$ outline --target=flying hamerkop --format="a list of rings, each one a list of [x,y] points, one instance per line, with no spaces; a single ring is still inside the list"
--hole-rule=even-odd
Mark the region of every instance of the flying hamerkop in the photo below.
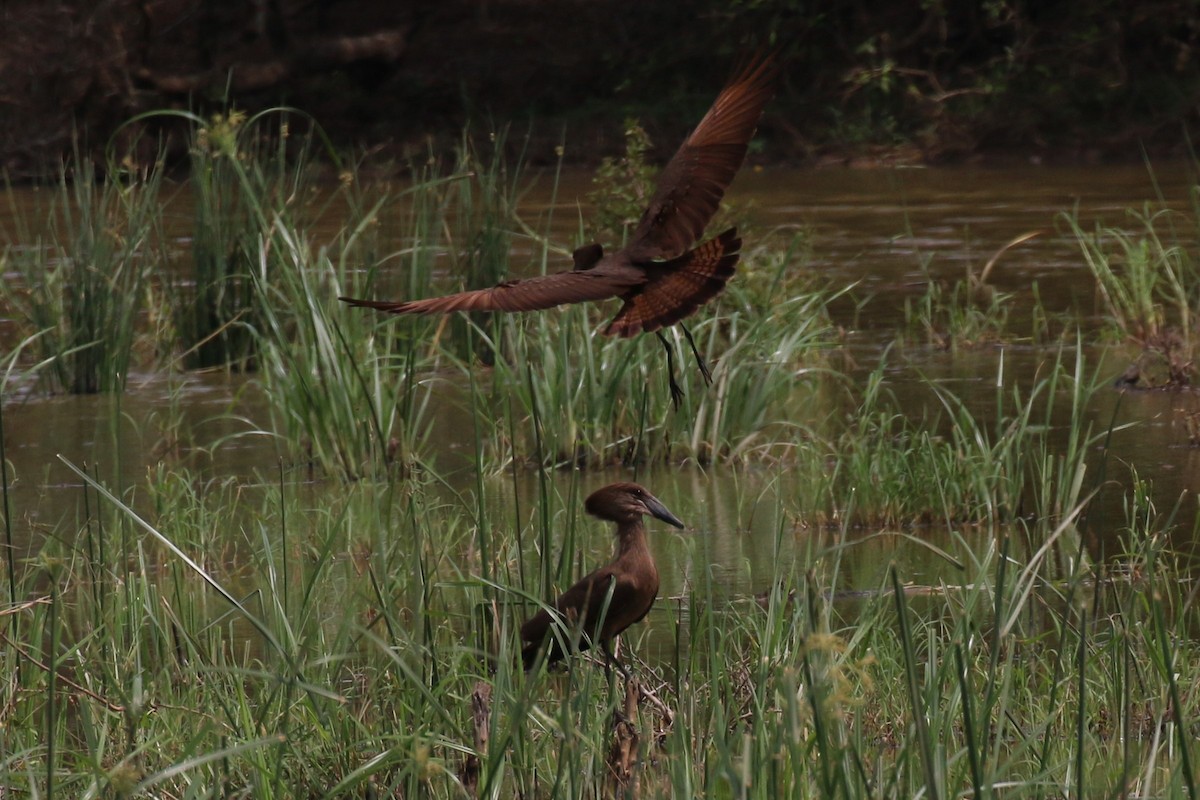
[[[747,147],[774,87],[777,70],[773,56],[751,58],[727,83],[694,131],[690,134],[660,174],[653,195],[627,245],[608,255],[598,243],[575,249],[573,270],[501,283],[495,286],[426,299],[391,301],[339,298],[352,305],[372,308],[394,314],[436,314],[463,311],[521,312],[545,309],[564,304],[619,298],[625,303],[602,333],[627,338],[643,332],[655,332],[666,348],[671,396],[677,408],[683,394],[675,380],[672,349],[661,329],[679,323],[722,292],[735,271],[742,243],[734,227],[694,247],[718,208],[725,191],[744,161]],[[682,327],[706,382],[712,377],[687,328]]]

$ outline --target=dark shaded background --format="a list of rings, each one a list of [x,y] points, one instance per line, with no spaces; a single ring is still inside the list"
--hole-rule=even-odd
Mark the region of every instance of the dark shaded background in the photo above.
[[[528,156],[547,160],[565,133],[569,159],[589,161],[619,149],[625,117],[640,117],[665,155],[694,125],[739,57],[758,47],[776,47],[787,64],[779,96],[769,107],[761,131],[772,160],[948,160],[978,157],[1139,159],[1142,145],[1156,153],[1184,154],[1200,101],[1200,11],[1194,1],[1011,2],[996,0],[897,3],[893,0],[743,0],[682,3],[639,0],[445,0],[393,3],[348,0],[1,0],[0,10],[0,164],[16,179],[56,169],[77,131],[91,149],[102,146],[122,123],[139,112],[172,107],[211,113],[232,104],[249,111],[286,103],[310,113],[338,144],[399,155],[452,146],[468,123],[474,132],[505,124],[533,137]],[[170,136],[169,123],[158,119],[138,129]]]

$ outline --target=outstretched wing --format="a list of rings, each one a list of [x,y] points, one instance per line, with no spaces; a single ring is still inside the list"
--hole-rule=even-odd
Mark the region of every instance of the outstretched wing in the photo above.
[[[670,259],[680,256],[700,237],[717,209],[725,191],[743,162],[748,145],[766,103],[772,95],[777,70],[772,55],[753,59],[724,87],[708,112],[661,173],[656,190],[626,249],[631,260],[639,263],[653,259]]]
[[[561,304],[600,300],[621,295],[637,284],[645,281],[645,274],[640,271],[627,270],[621,275],[591,269],[590,271],[570,271],[520,280],[506,281],[490,288],[463,292],[434,298],[409,301],[378,301],[339,297],[342,301],[354,306],[367,307],[395,314],[430,314],[460,311],[494,311],[517,312],[547,309]]]
[[[606,335],[629,337],[641,332],[652,332],[684,319],[721,292],[736,270],[741,244],[735,227],[678,258],[649,267],[650,280],[641,291],[628,299],[604,331]]]

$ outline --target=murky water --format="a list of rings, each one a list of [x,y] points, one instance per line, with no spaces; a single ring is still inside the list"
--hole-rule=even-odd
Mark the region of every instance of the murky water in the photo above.
[[[989,277],[998,290],[1015,293],[1017,314],[1030,307],[1034,283],[1046,307],[1092,314],[1096,307],[1092,284],[1059,215],[1077,208],[1084,225],[1125,223],[1125,210],[1161,195],[1168,206],[1186,207],[1192,180],[1183,165],[1157,165],[1153,177],[1142,165],[1106,167],[798,171],[778,169],[744,172],[730,193],[734,203],[748,205],[760,231],[804,231],[812,238],[810,268],[831,285],[857,284],[854,294],[830,310],[843,328],[856,375],[869,373],[903,321],[903,300],[921,296],[930,276],[951,280],[981,268],[1012,239],[1039,230],[1039,235],[1003,253]],[[124,397],[19,397],[4,406],[4,428],[14,490],[12,498],[18,541],[27,553],[59,518],[73,518],[80,500],[78,483],[55,456],[92,465],[114,486],[134,486],[165,456],[192,462],[206,475],[270,476],[276,473],[280,449],[264,431],[267,418],[256,391],[243,379],[211,374],[171,378],[153,375],[134,376]],[[690,467],[637,474],[692,527],[683,533],[655,530],[651,541],[663,565],[663,598],[683,593],[691,582],[710,581],[735,596],[762,590],[780,558],[803,560],[819,533],[797,529],[780,511],[779,494],[789,491],[786,476],[766,467],[732,470]],[[1129,463],[1156,485],[1160,503],[1197,490],[1199,450],[1188,446],[1180,415],[1197,404],[1191,394],[1102,392],[1092,413],[1097,427],[1140,419],[1138,429],[1115,435],[1109,468],[1111,478],[1125,482]],[[932,347],[906,347],[902,357],[890,356],[889,385],[899,397],[931,402],[922,380],[932,377],[985,414],[993,401],[1002,358],[1011,375],[1031,373],[1044,352],[1019,344],[948,352]],[[946,575],[947,566],[925,549],[905,546],[903,538],[869,538],[846,559],[839,586],[868,589],[879,586],[889,561],[897,560],[911,579],[933,581]],[[568,174],[560,184],[553,231],[567,249],[578,226],[578,200],[589,190],[587,174]],[[524,196],[530,216],[546,210],[548,178]],[[608,550],[607,530],[593,524],[591,544],[599,561]],[[580,485],[593,488],[629,473],[583,474]],[[1122,495],[1112,491],[1103,512],[1116,520]],[[458,428],[436,432],[447,448],[457,444]],[[13,231],[11,208],[0,210],[0,230]],[[938,544],[948,533],[931,529],[920,533]],[[984,546],[986,531],[961,533]],[[527,508],[536,495],[531,484],[522,489]],[[466,488],[474,478],[458,475]],[[1112,364],[1114,376],[1126,365]]]

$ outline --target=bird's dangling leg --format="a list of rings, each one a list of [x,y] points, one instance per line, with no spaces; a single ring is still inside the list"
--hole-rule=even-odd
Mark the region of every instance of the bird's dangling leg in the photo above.
[[[606,660],[606,673],[610,665],[615,667],[626,681],[630,680],[631,675],[625,667],[611,650],[607,641],[601,640],[599,644]]]
[[[669,384],[674,410],[678,410],[684,396],[684,392],[679,386],[675,379],[674,356],[673,348],[660,329],[655,333],[662,343],[666,352],[668,365],[668,374]]]
[[[695,357],[698,366],[708,386],[712,386],[712,377],[709,369],[703,357],[700,353],[689,329],[681,323],[679,324],[682,329]]]

